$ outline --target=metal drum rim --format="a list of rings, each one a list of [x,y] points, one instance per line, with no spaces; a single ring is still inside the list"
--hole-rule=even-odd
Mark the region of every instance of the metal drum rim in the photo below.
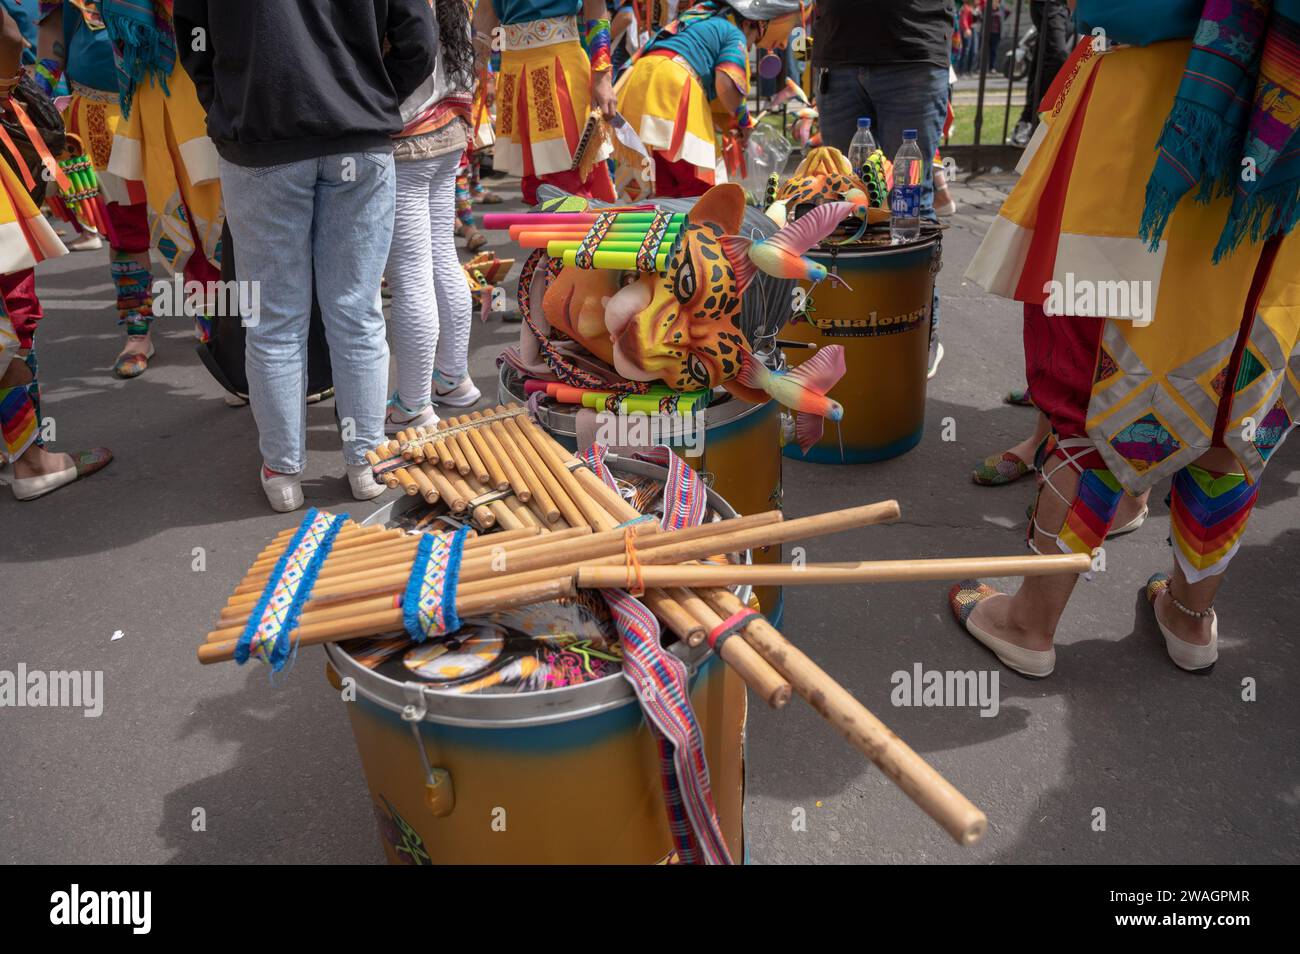
[[[840,260],[848,258],[861,258],[892,255],[900,255],[925,250],[941,243],[943,233],[939,232],[902,245],[870,246],[843,245],[839,246],[821,244],[805,254],[815,260],[834,256]]]
[[[574,721],[636,703],[636,693],[620,672],[582,685],[515,694],[465,695],[441,692],[417,681],[401,682],[363,667],[335,642],[324,645],[330,663],[341,678],[352,677],[360,696],[387,710],[402,714],[418,703],[425,711],[421,721],[471,728],[496,729],[522,728]],[[616,471],[664,480],[667,468],[610,453],[605,462]],[[690,649],[679,641],[669,650],[686,664],[693,678],[712,653],[705,644]],[[364,526],[380,524],[405,510],[420,505],[418,498],[404,496],[389,503],[360,522]],[[739,515],[713,488],[706,488],[708,504],[726,520]],[[744,586],[736,592],[742,602],[748,602],[751,590]],[[519,710],[503,718],[499,710]],[[748,551],[744,555],[744,563],[753,562]]]

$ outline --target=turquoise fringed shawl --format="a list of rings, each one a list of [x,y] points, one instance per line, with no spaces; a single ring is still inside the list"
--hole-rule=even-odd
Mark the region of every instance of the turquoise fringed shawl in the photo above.
[[[1234,201],[1212,259],[1217,262],[1248,238],[1253,242],[1289,233],[1300,219],[1300,149],[1295,132],[1300,125],[1300,0],[1079,0],[1076,17],[1081,32],[1103,29],[1108,41],[1141,45],[1176,38],[1192,39],[1194,44],[1174,104],[1157,142],[1157,160],[1148,183],[1139,235],[1155,248],[1178,202],[1190,191],[1199,203],[1227,195]]]

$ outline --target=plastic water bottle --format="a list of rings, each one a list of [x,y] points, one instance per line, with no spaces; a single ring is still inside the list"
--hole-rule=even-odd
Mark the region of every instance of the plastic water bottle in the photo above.
[[[916,139],[918,130],[906,128],[903,132],[903,142],[893,163],[893,186],[890,196],[891,226],[891,243],[896,244],[914,241],[920,236],[920,210],[921,192],[925,169],[924,161]]]
[[[861,176],[869,157],[876,151],[877,146],[870,130],[871,122],[870,117],[860,117],[857,121],[857,130],[850,144],[847,156],[848,162],[855,173]]]

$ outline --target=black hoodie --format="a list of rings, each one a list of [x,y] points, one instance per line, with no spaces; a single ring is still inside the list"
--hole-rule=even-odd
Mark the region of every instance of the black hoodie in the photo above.
[[[341,153],[392,149],[392,136],[403,127],[398,107],[433,74],[438,31],[429,0],[174,0],[178,52],[207,113],[208,133],[222,157],[241,166],[265,166]]]

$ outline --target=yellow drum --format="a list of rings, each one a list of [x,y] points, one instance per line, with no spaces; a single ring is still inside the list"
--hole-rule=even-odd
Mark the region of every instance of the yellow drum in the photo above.
[[[632,688],[620,673],[572,686],[511,694],[469,695],[431,689],[427,683],[398,681],[361,664],[338,645],[327,645],[327,673],[334,686],[355,696],[347,708],[385,852],[390,864],[654,864],[673,856],[659,769],[659,752]],[[704,646],[692,650],[679,643],[673,649],[691,670],[691,700],[702,732],[715,807],[731,856],[739,863],[745,858],[743,816],[746,688],[734,673]],[[647,464],[618,461],[614,470],[663,475],[663,470]],[[711,491],[710,506],[727,517],[736,513]],[[383,508],[368,522],[387,520],[393,508]],[[392,507],[413,506],[413,498],[404,498]]]
[[[822,463],[864,463],[897,457],[918,445],[924,428],[929,343],[934,279],[939,263],[940,240],[936,234],[903,246],[850,246],[809,252],[809,257],[838,273],[852,290],[824,281],[808,291],[805,320],[790,323],[780,332],[783,339],[844,347],[847,373],[829,394],[846,409],[840,426],[828,422],[821,440],[804,455],[796,443],[786,445],[785,456]],[[790,348],[786,353],[790,366],[797,366],[814,351]]]
[[[623,435],[634,440],[642,433],[656,435],[639,446],[665,443],[705,478],[705,482],[742,515],[782,508],[781,406],[773,400],[759,406],[735,398],[718,388],[712,404],[695,416],[703,422],[684,439],[673,438],[675,426],[680,432],[680,419],[662,415],[628,414],[628,426],[623,429]],[[548,433],[570,450],[578,450],[577,409],[569,405],[551,404],[540,407],[538,421]],[[754,591],[762,611],[774,625],[779,626],[783,615],[783,595],[780,587],[756,587]],[[500,379],[500,403],[527,403],[521,378],[509,365],[503,364]],[[752,552],[753,562],[774,564],[783,561],[780,545]],[[662,427],[638,429],[631,419],[653,417],[664,423]],[[614,416],[602,417],[592,435],[585,435],[584,447],[601,436],[600,427]],[[632,449],[629,443],[604,440],[617,449]]]

